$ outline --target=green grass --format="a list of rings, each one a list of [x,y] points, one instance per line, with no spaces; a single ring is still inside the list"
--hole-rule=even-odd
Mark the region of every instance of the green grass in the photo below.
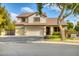
[[[79,43],[79,38],[65,38],[67,39],[63,40],[63,42],[67,42],[74,43]],[[51,39],[48,39],[48,41],[57,42],[61,42],[61,38],[55,38]]]
[[[61,38],[50,38],[47,40],[52,41],[61,41]]]
[[[53,41],[61,41],[61,37],[59,32],[54,32],[51,37],[50,35],[48,40]],[[71,41],[78,40],[79,38],[65,38],[64,41]]]

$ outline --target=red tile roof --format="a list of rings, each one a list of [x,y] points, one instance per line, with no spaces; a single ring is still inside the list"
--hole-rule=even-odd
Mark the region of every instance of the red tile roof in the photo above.
[[[57,19],[55,18],[48,18],[47,21],[47,25],[57,25]],[[67,25],[67,23],[63,20],[61,23],[61,25]]]

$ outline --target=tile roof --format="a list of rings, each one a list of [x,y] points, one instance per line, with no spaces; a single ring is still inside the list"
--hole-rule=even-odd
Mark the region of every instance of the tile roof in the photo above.
[[[47,25],[57,25],[57,19],[55,18],[48,18],[47,21]],[[61,25],[67,25],[67,23],[63,20],[61,23]]]
[[[57,18],[47,18],[46,23],[27,23],[25,22],[15,23],[15,25],[57,25]],[[18,18],[22,18],[31,16],[37,13],[37,12],[33,13],[25,13],[21,14],[18,16],[16,17]],[[67,24],[64,20],[63,22],[62,20],[61,25],[67,25]],[[47,17],[47,16],[44,12],[42,15],[46,17]]]
[[[37,13],[38,12],[33,12],[35,13],[23,13],[17,16],[17,18],[19,18],[28,17],[33,15]],[[46,17],[48,16],[44,13],[41,15]]]

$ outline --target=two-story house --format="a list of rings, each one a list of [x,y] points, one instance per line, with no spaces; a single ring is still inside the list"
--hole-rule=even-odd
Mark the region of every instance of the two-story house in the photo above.
[[[16,25],[15,34],[17,36],[23,35],[24,37],[24,35],[27,36],[42,36],[43,37],[47,35],[52,35],[54,31],[55,32],[59,32],[60,30],[57,24],[57,19],[55,18],[47,18],[47,15],[43,13],[41,16],[36,12],[34,13],[24,13],[17,16],[17,22],[14,24]],[[65,28],[66,28],[67,24],[66,22],[62,21],[61,23],[64,27]]]

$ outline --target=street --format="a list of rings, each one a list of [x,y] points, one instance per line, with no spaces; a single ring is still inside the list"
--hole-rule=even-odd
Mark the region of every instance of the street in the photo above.
[[[11,42],[0,42],[0,56],[79,56],[79,46],[77,45],[70,45],[60,44],[56,44],[42,43],[25,43]]]

